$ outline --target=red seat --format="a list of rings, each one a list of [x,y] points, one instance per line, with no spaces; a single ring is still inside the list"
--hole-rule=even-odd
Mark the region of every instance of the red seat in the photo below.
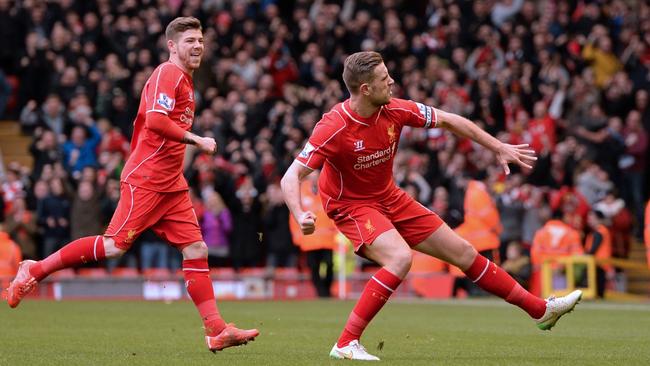
[[[136,278],[140,277],[140,273],[139,272],[136,268],[126,267],[117,267],[119,268],[115,268],[111,273],[111,276],[119,278]]]
[[[253,267],[251,268],[245,268],[241,269],[240,274],[244,276],[259,277],[263,277],[267,274],[267,270],[265,268]]]
[[[169,279],[173,276],[170,270],[166,268],[151,268],[143,271],[143,276],[148,279]]]
[[[214,279],[218,279],[222,280],[226,279],[230,279],[235,278],[236,274],[233,268],[211,268],[210,271],[210,277]]]
[[[106,278],[108,277],[108,273],[106,269],[104,268],[82,268],[78,270],[78,274],[80,277],[93,278]]]
[[[292,281],[299,280],[300,278],[300,273],[297,268],[275,268],[274,273],[276,279],[290,280]]]

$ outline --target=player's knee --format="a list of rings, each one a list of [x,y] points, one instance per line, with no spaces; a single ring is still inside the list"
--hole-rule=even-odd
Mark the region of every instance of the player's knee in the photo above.
[[[103,237],[103,240],[105,255],[106,258],[117,258],[122,256],[126,251],[126,250],[121,249],[116,246],[115,243],[114,239],[113,239],[109,237]]]
[[[392,254],[389,267],[394,273],[396,275],[400,277],[404,277],[409,271],[411,267],[413,258],[412,250],[408,247],[397,249]]]
[[[468,241],[464,239],[460,241],[460,248],[459,252],[460,254],[457,260],[459,264],[455,264],[461,269],[464,270],[470,267],[475,259],[478,252]]]
[[[206,243],[202,242],[197,242],[189,245],[182,249],[183,259],[193,259],[208,258],[208,249]]]

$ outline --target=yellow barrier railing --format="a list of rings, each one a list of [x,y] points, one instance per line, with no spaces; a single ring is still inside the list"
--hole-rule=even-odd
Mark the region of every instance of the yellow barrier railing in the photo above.
[[[570,256],[546,259],[542,264],[541,269],[541,284],[543,297],[547,297],[553,294],[560,296],[565,295],[576,289],[582,289],[584,299],[596,299],[597,291],[596,269],[598,265],[607,265],[626,270],[630,270],[638,272],[650,274],[650,269],[646,264],[623,259],[614,258],[606,259],[598,259],[590,255],[582,255],[578,256]],[[558,264],[564,267],[564,275],[566,282],[566,288],[554,288],[553,281],[554,268],[556,268]],[[586,266],[587,275],[586,287],[577,287],[575,282],[580,280],[576,275],[576,265],[582,265]]]
[[[596,278],[596,261],[594,257],[590,255],[582,255],[580,256],[570,256],[554,258],[547,258],[542,264],[541,270],[542,294],[544,298],[554,294],[557,296],[563,296],[577,289],[583,290],[583,298],[590,299],[595,298],[597,293]],[[555,264],[563,265],[565,270],[564,273],[566,280],[566,288],[562,289],[555,289],[553,286],[553,268]],[[586,265],[587,275],[587,287],[576,287],[576,264]]]

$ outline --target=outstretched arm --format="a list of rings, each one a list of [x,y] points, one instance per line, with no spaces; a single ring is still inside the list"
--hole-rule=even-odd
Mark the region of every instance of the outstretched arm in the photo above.
[[[448,130],[459,136],[471,139],[492,151],[496,156],[497,160],[503,167],[506,174],[511,173],[507,163],[514,163],[525,168],[533,168],[530,164],[538,159],[534,155],[534,151],[528,148],[529,144],[513,145],[504,143],[489,134],[464,117],[451,113],[436,109],[437,121],[437,126]]]
[[[301,203],[301,198],[300,185],[301,181],[313,171],[295,160],[284,175],[281,181],[281,188],[284,195],[284,199],[289,209],[297,223],[300,225],[301,230],[304,235],[308,235],[313,233],[315,229],[315,214],[309,211],[303,211]]]

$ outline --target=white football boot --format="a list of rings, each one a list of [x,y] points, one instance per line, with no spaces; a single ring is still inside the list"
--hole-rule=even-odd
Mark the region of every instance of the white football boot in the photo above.
[[[330,353],[330,357],[337,359],[366,360],[364,361],[377,361],[381,360],[377,357],[368,353],[364,347],[360,344],[358,340],[352,340],[347,346],[339,348],[336,343],[333,347]]]
[[[561,316],[572,311],[578,302],[581,300],[582,294],[582,290],[576,290],[565,296],[556,298],[557,297],[552,296],[547,299],[546,310],[543,316],[536,320],[537,327],[542,330],[549,330],[554,326]]]

